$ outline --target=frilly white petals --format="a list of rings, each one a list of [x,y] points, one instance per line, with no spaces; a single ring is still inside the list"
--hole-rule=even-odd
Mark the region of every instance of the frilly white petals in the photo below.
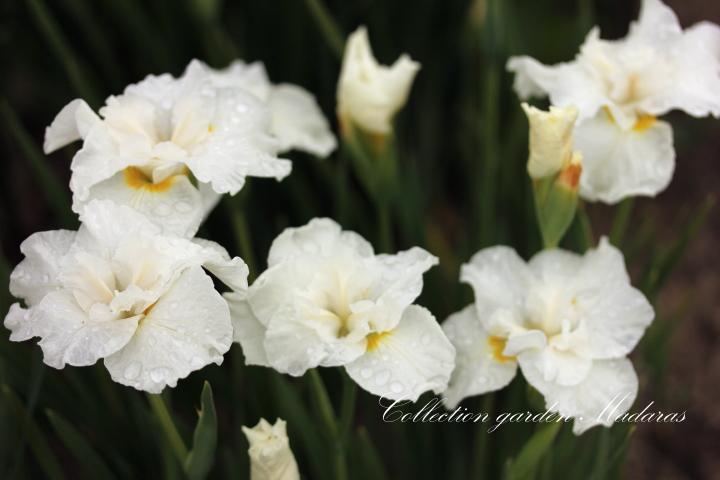
[[[392,330],[376,334],[378,338],[369,340],[371,345],[363,355],[346,365],[346,370],[350,377],[363,388],[373,394],[394,400],[409,400],[415,402],[422,393],[431,390],[438,394],[446,389],[454,366],[455,350],[430,312],[425,308],[412,304],[404,312],[399,324]]]
[[[233,333],[227,304],[213,286],[212,280],[199,266],[187,269],[145,316],[129,343],[118,352],[105,358],[104,362],[113,379],[119,383],[152,393],[160,393],[166,386],[175,387],[178,380],[211,363],[222,363],[223,356],[230,348]]]
[[[22,248],[25,258],[11,275],[11,291],[26,302],[27,310],[13,304],[5,320],[5,326],[11,330],[11,340],[20,341],[39,336],[45,364],[61,369],[67,364],[80,366],[93,364],[103,358],[114,380],[155,394],[211,362],[219,363],[232,342],[233,331],[228,304],[216,290],[205,268],[239,295],[247,289],[247,267],[240,258],[231,259],[225,250],[213,242],[165,236],[159,227],[133,209],[105,200],[92,200],[81,213],[82,226],[78,232],[55,231],[36,234],[24,242]]]
[[[523,103],[522,107],[528,118],[530,127],[529,142],[530,155],[527,167],[529,175],[534,179],[540,179],[557,173],[566,165],[572,161],[573,151],[573,130],[579,111],[574,107],[559,107],[551,106],[548,113]]]
[[[404,106],[414,79],[421,66],[404,54],[390,67],[379,65],[371,50],[366,27],[360,27],[347,38],[337,93],[338,115],[342,121],[351,121],[367,132],[385,135],[392,130],[391,122],[398,110]]]
[[[456,350],[455,366],[448,387],[443,393],[443,401],[448,409],[454,409],[463,398],[498,390],[509,384],[516,375],[517,363],[514,359],[502,356],[502,351],[492,343],[491,337],[482,325],[475,306],[471,304],[460,311],[449,316],[442,326],[444,331]]]
[[[250,480],[299,480],[300,476],[295,458],[289,444],[286,428],[286,422],[278,418],[273,426],[263,418],[253,429],[243,426],[242,429],[248,440],[249,445],[248,454],[250,458]]]
[[[628,411],[634,402],[638,389],[638,379],[631,361],[626,358],[594,361],[584,380],[577,384],[569,386],[561,386],[556,383],[546,382],[533,363],[521,363],[523,374],[528,380],[545,398],[546,406],[566,418],[574,417],[573,432],[577,435],[596,425],[612,426],[616,417]]]
[[[69,103],[60,111],[51,124],[46,130],[43,149],[46,154],[54,151],[87,136],[88,132],[93,126],[101,121],[100,119],[84,100],[76,99]]]
[[[461,278],[472,285],[476,296],[476,304],[450,317],[444,327],[457,349],[457,367],[445,396],[445,403],[452,407],[465,397],[500,388],[511,379],[517,362],[528,382],[545,396],[548,407],[562,415],[575,418],[574,432],[579,433],[596,424],[610,425],[613,419],[594,420],[617,394],[618,414],[627,410],[634,400],[637,388],[637,380],[631,363],[625,358],[637,344],[654,317],[653,309],[643,294],[631,286],[622,254],[603,237],[598,247],[582,255],[560,250],[543,250],[526,264],[508,247],[494,247],[479,251],[462,269]],[[477,376],[483,379],[482,385],[477,383]]]
[[[250,93],[269,109],[269,130],[277,142],[279,151],[283,152],[295,149],[301,150],[320,157],[325,157],[335,150],[337,143],[328,122],[312,94],[299,86],[291,84],[272,84],[262,63],[258,62],[247,64],[241,61],[235,61],[224,69],[216,70],[197,60],[192,60],[184,75],[199,80],[206,79],[216,86],[222,88],[240,88]]]
[[[331,132],[329,124],[321,110],[314,96],[306,90],[292,84],[281,84],[274,87],[269,97],[268,102],[271,114],[271,130],[280,142],[280,150],[285,151],[293,148],[307,152],[319,157],[326,157],[337,148],[337,140]]]
[[[297,139],[326,152],[333,140],[329,131],[322,131],[323,120],[310,94],[293,90],[289,95],[284,88],[279,91],[279,113],[272,112],[267,98],[261,99],[255,94],[261,90],[255,85],[239,85],[237,81],[221,85],[215,84],[212,70],[199,68],[197,62],[191,64],[183,77],[175,78],[169,75],[151,76],[126,88],[123,94],[109,97],[97,116],[83,100],[74,100],[61,111],[46,132],[44,151],[50,152],[76,140],[82,140],[83,144],[72,160],[70,187],[73,194],[73,210],[80,213],[86,203],[93,199],[107,199],[136,208],[170,233],[190,237],[196,232],[201,221],[215,202],[190,181],[190,174],[203,185],[209,185],[216,194],[237,193],[243,186],[247,176],[270,177],[280,180],[291,172],[291,162],[277,157],[279,150]],[[285,135],[287,123],[290,139],[276,136],[274,124],[294,112],[296,117],[279,128]],[[314,121],[295,125],[304,112]],[[250,82],[259,75],[247,75]]]
[[[672,128],[667,122],[656,120],[648,127],[641,131],[634,130],[624,131],[609,119],[605,112],[600,112],[597,116],[579,125],[574,131],[574,140],[576,148],[583,153],[583,172],[580,178],[580,195],[587,200],[614,204],[629,196],[654,196],[663,191],[671,181],[675,167],[675,152],[673,142]]]
[[[331,219],[313,219],[307,225],[287,229],[274,240],[268,258],[269,268],[258,277],[245,294],[226,295],[231,307],[236,340],[242,345],[247,364],[268,365],[281,372],[298,376],[317,366],[345,366],[356,381],[368,391],[393,398],[406,397],[415,399],[423,390],[444,388],[452,368],[453,349],[430,313],[411,304],[421,292],[423,273],[436,263],[438,259],[419,247],[392,255],[375,255],[371,245],[356,233],[345,231]],[[380,376],[395,375],[384,382],[369,381],[367,374],[370,368]]]

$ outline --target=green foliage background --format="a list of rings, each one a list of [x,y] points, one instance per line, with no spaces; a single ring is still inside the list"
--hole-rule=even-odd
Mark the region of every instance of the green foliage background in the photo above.
[[[405,51],[423,64],[408,103],[398,119],[399,174],[391,203],[392,229],[389,242],[383,241],[374,205],[355,174],[351,160],[340,151],[323,161],[293,152],[293,174],[282,183],[253,178],[239,196],[224,199],[198,234],[218,241],[251,264],[251,276],[261,272],[270,242],[286,226],[303,224],[315,216],[330,216],[384,248],[401,249],[420,244],[441,258],[441,265],[428,274],[420,303],[430,308],[440,321],[472,300],[470,289],[457,283],[459,266],[481,247],[500,243],[512,245],[526,258],[541,248],[526,171],[527,127],[504,66],[509,55],[528,53],[548,63],[572,58],[589,27],[598,23],[608,36],[621,36],[638,10],[637,2],[618,0],[540,0],[431,1],[327,0],[327,12],[318,0],[225,1],[213,0],[7,0],[2,3],[1,56],[3,169],[0,179],[0,310],[5,314],[12,300],[6,289],[10,270],[20,259],[18,244],[33,231],[76,227],[67,186],[72,147],[46,158],[40,151],[43,129],[66,102],[80,96],[97,108],[105,98],[150,73],[180,73],[191,58],[200,58],[219,68],[235,58],[264,61],[273,82],[294,82],[313,92],[333,124],[340,36],[366,23],[376,55],[386,64]],[[376,397],[359,391],[355,413],[350,415],[347,383],[338,369],[321,371],[332,407],[343,415],[338,435],[328,435],[323,420],[328,409],[313,387],[318,378],[291,379],[268,369],[245,367],[237,344],[226,356],[223,366],[202,369],[163,395],[181,436],[173,443],[167,437],[155,399],[112,382],[102,365],[57,371],[42,365],[40,349],[32,344],[10,344],[6,330],[0,336],[0,478],[234,478],[248,477],[247,444],[239,426],[255,424],[260,417],[287,419],[293,449],[305,478],[332,479],[337,475],[332,459],[340,449],[347,457],[350,478],[574,478],[619,478],[632,429],[623,424],[574,437],[567,426],[510,425],[487,435],[487,425],[385,424]],[[611,210],[611,229],[593,232],[585,206],[581,209],[563,246],[581,252],[606,233],[625,251],[637,284],[653,301],[708,211],[709,201],[683,221],[673,242],[658,244],[652,222],[645,222],[637,235],[624,235],[634,206],[628,201]],[[671,324],[661,311],[634,359],[647,388],[660,388]],[[532,410],[542,406],[519,375],[507,390],[464,402],[470,410],[487,412]],[[196,456],[190,468],[178,460],[177,440]],[[681,146],[687,135],[680,125],[677,134]],[[202,402],[203,418],[192,442]]]

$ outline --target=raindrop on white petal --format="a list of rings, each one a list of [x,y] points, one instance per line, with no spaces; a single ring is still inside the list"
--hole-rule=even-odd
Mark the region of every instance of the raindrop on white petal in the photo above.
[[[363,368],[360,372],[361,377],[366,379],[371,377],[372,375],[372,370],[368,368]]]
[[[141,370],[141,366],[139,362],[131,362],[125,369],[123,374],[126,379],[131,380],[138,378]]]
[[[166,216],[170,214],[171,210],[167,203],[160,203],[153,209],[153,213],[158,216]]]
[[[180,213],[187,213],[191,211],[192,207],[189,203],[182,201],[179,202],[177,202],[174,206],[176,211]]]
[[[204,364],[204,362],[202,358],[197,356],[194,356],[191,360],[191,366],[194,368],[201,368]]]
[[[404,389],[403,385],[399,382],[393,382],[390,386],[390,388],[393,393],[397,394],[401,393]]]
[[[431,340],[430,336],[428,333],[424,333],[421,337],[421,342],[423,346],[426,346],[430,344]]]
[[[153,382],[159,383],[165,381],[169,372],[168,368],[160,367],[153,369],[150,373],[150,377]]]
[[[390,378],[391,375],[389,370],[384,370],[377,374],[375,378],[375,382],[377,386],[381,386],[386,384]]]

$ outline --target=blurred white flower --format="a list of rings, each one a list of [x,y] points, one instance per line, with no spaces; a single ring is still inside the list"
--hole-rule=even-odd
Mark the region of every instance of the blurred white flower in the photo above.
[[[632,195],[653,196],[666,188],[673,175],[675,159],[671,126],[656,118],[677,108],[697,117],[720,115],[720,27],[705,21],[683,31],[674,13],[659,0],[643,0],[639,21],[633,23],[626,38],[612,41],[600,39],[598,27],[591,30],[574,61],[551,66],[544,65],[529,57],[514,57],[509,60],[508,69],[516,73],[515,88],[521,98],[549,95],[551,103],[558,106],[576,106],[580,112],[575,134],[575,146],[583,154],[584,162],[580,193],[583,198],[613,203]]]
[[[209,78],[215,86],[224,88],[229,87],[242,88],[250,92],[259,100],[268,106],[270,113],[270,130],[280,143],[280,151],[298,149],[322,157],[329,155],[338,145],[326,119],[312,94],[299,86],[285,83],[276,85],[271,83],[264,66],[261,62],[247,64],[239,60],[233,61],[226,69],[216,70],[212,69],[202,62],[193,59],[187,67],[184,76],[198,79]]]
[[[270,128],[271,118],[269,108],[252,93],[240,87],[217,87],[207,78],[190,75],[178,78],[166,75],[150,76],[139,83],[128,86],[122,95],[109,97],[97,116],[83,100],[76,99],[65,106],[46,131],[44,149],[48,153],[79,139],[83,139],[83,146],[72,159],[70,187],[73,193],[73,209],[79,213],[90,199],[107,199],[133,207],[161,225],[165,231],[180,235],[193,236],[204,215],[217,201],[219,194],[226,193],[235,194],[242,188],[247,176],[274,177],[279,180],[291,173],[290,161],[276,157],[282,143],[272,135]]]
[[[574,417],[574,432],[578,434],[595,425],[611,426],[613,419],[600,414],[614,400],[618,403],[617,414],[622,414],[630,408],[637,394],[638,381],[631,362],[626,357],[636,345],[654,316],[653,309],[641,292],[631,286],[621,253],[603,238],[599,246],[582,256],[564,250],[544,250],[526,263],[510,248],[499,246],[481,250],[462,268],[461,279],[471,285],[475,294],[475,303],[448,318],[442,327],[457,349],[456,368],[444,397],[445,404],[452,409],[463,398],[503,388],[513,379],[518,363],[528,382],[545,397],[547,407],[566,417]]]
[[[249,445],[248,453],[250,458],[250,480],[299,480],[300,476],[295,458],[290,447],[286,431],[286,422],[278,418],[273,426],[263,418],[255,427],[251,428],[243,426],[242,429],[248,439]]]
[[[367,132],[383,135],[388,134],[392,129],[391,122],[398,110],[405,104],[414,78],[420,68],[420,64],[412,60],[405,54],[401,55],[390,68],[380,65],[373,55],[369,42],[366,27],[360,27],[348,37],[345,49],[337,91],[338,116],[342,124],[354,123]]]
[[[25,258],[10,275],[10,291],[16,297],[23,299],[27,308],[14,303],[3,324],[11,331],[10,340],[20,341],[39,336],[45,363],[55,368],[91,365],[101,358],[115,382],[157,394],[166,386],[174,387],[178,379],[213,362],[220,364],[232,341],[232,327],[228,305],[214,287],[212,279],[203,269],[208,270],[234,290],[244,291],[247,287],[247,267],[239,257],[231,259],[223,248],[213,242],[160,235],[159,228],[134,210],[108,201],[95,200],[88,204],[81,215],[82,225],[78,231],[57,230],[33,234],[21,244]]]
[[[356,233],[343,230],[331,219],[315,219],[303,227],[287,229],[276,238],[271,247],[268,260],[269,267],[253,284],[248,291],[227,295],[235,328],[235,339],[241,343],[248,364],[271,366],[281,372],[297,376],[316,366],[345,366],[348,373],[361,387],[374,394],[388,398],[416,400],[426,390],[445,390],[453,366],[454,350],[429,311],[412,303],[422,291],[422,274],[437,263],[437,258],[418,247],[393,255],[375,255],[372,246]]]
[[[543,111],[524,103],[522,107],[529,119],[529,158],[527,167],[529,175],[534,179],[544,178],[556,174],[569,165],[573,163],[579,164],[581,157],[579,153],[573,151],[573,131],[578,112],[575,107],[559,107],[551,106],[549,112]]]

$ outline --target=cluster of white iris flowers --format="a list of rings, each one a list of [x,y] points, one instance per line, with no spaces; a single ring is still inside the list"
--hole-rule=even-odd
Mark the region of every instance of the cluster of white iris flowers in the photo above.
[[[606,240],[582,255],[555,248],[574,212],[576,198],[613,203],[629,196],[658,194],[670,183],[675,161],[671,126],[656,117],[678,108],[694,116],[720,115],[720,28],[705,22],[683,31],[672,11],[658,0],[644,0],[640,17],[624,40],[606,41],[593,28],[574,61],[548,67],[529,57],[510,58],[507,68],[515,73],[515,89],[521,98],[546,95],[552,104],[548,112],[523,104],[531,125],[528,171],[535,187],[538,217],[547,248],[526,262],[507,246],[482,249],[462,268],[461,279],[474,289],[475,302],[449,317],[441,327],[431,312],[414,303],[423,288],[423,274],[439,260],[419,246],[394,254],[376,254],[371,243],[327,218],[281,232],[269,248],[268,268],[248,287],[248,266],[211,241],[193,237],[222,194],[237,194],[248,176],[281,179],[291,173],[291,163],[278,155],[295,148],[324,158],[338,145],[314,97],[299,86],[271,83],[262,64],[237,62],[219,71],[193,60],[181,77],[151,76],[108,99],[97,114],[82,100],[72,100],[47,128],[44,149],[48,153],[80,139],[83,145],[71,161],[73,208],[83,222],[78,230],[34,233],[20,246],[25,258],[13,271],[9,290],[23,302],[14,304],[3,322],[16,342],[39,336],[45,363],[56,368],[90,365],[102,359],[114,381],[155,394],[210,363],[220,363],[234,340],[241,345],[247,364],[265,366],[298,377],[311,368],[342,366],[357,384],[372,394],[396,400],[416,400],[424,391],[435,391],[451,409],[466,397],[504,388],[520,369],[528,382],[545,397],[547,408],[574,419],[575,434],[613,419],[598,415],[613,400],[619,415],[629,410],[638,392],[638,378],[628,357],[655,316],[651,304],[631,284],[621,252]],[[373,56],[364,27],[349,36],[337,91],[337,112],[343,139],[363,134],[376,141],[392,133],[392,120],[406,101],[419,65],[404,54],[390,67],[380,65]],[[272,443],[282,457],[276,464],[295,479],[298,469],[288,447],[283,421],[271,427],[266,422],[246,432],[252,444]],[[210,274],[228,287],[227,293],[217,292]],[[259,472],[266,468],[257,457],[252,466]]]

